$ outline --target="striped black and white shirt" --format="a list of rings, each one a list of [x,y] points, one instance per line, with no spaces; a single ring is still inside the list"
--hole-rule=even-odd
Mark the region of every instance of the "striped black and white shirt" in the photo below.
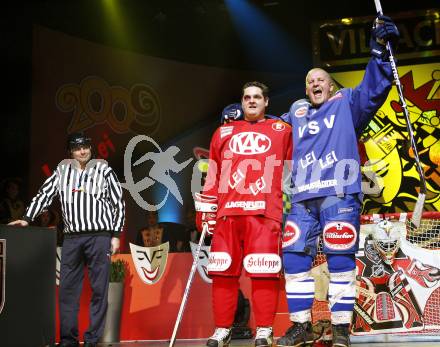
[[[37,217],[52,201],[57,193],[59,196],[64,224],[64,233],[74,235],[80,233],[89,233],[105,231],[113,233],[114,236],[118,236],[124,226],[125,211],[121,186],[115,173],[104,160],[90,160],[83,171],[79,169],[79,163],[71,158],[62,161],[52,175],[47,179],[31,202],[25,213],[24,220],[31,221]]]

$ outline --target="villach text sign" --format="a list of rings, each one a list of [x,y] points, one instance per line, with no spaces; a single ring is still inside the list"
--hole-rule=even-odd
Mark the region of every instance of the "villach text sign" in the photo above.
[[[315,66],[329,67],[362,64],[367,62],[370,56],[369,42],[370,38],[371,28],[374,18],[370,17],[344,18],[339,20],[323,21],[312,24],[313,57]],[[393,14],[389,14],[395,22],[401,35],[398,46],[397,57],[400,61],[408,59],[427,57],[440,56],[440,9],[431,9],[431,10]]]

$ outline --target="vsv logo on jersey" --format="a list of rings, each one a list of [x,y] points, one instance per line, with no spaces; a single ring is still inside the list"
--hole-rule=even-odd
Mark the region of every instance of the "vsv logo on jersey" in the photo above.
[[[232,152],[237,154],[244,155],[249,155],[265,153],[269,150],[271,146],[271,142],[270,138],[263,134],[254,132],[242,132],[237,134],[232,137],[229,143],[229,147]]]
[[[309,134],[314,135],[319,133],[323,125],[321,124],[317,121],[311,121],[306,124],[306,125],[298,127],[298,132],[299,138],[302,138],[307,129]],[[323,120],[325,127],[329,129],[333,128],[335,118],[334,114],[329,117],[329,118],[325,117]]]

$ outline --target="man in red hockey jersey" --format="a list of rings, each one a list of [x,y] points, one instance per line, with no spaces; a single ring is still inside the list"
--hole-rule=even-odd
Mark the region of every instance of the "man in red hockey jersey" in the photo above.
[[[214,334],[208,339],[207,346],[220,347],[228,345],[231,338],[231,329],[236,309],[240,275],[243,267],[251,279],[252,289],[252,307],[257,327],[255,341],[255,346],[271,346],[273,341],[272,326],[278,301],[279,281],[279,274],[281,267],[280,248],[282,213],[282,185],[283,167],[291,159],[292,139],[290,126],[278,120],[265,118],[265,110],[268,104],[268,89],[264,84],[257,82],[250,82],[243,85],[242,104],[245,119],[218,127],[211,140],[208,174],[202,194],[196,194],[195,203],[197,214],[197,225],[200,231],[204,224],[213,235],[208,269],[213,281],[212,287],[214,320],[216,327]]]

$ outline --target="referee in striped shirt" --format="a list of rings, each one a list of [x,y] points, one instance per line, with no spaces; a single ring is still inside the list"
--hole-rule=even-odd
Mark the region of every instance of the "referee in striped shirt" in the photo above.
[[[54,173],[46,180],[28,207],[22,220],[12,221],[10,225],[28,226],[52,201],[57,193],[61,203],[64,226],[64,240],[62,249],[59,297],[60,319],[60,342],[57,346],[68,347],[79,346],[78,322],[77,318],[85,265],[88,267],[88,273],[93,293],[90,306],[90,325],[84,336],[85,347],[96,346],[103,333],[107,306],[107,297],[109,281],[110,255],[116,252],[120,245],[119,238],[124,222],[124,202],[122,198],[122,189],[116,175],[105,161],[92,159],[91,139],[79,132],[69,136],[67,148],[72,158],[61,161]]]

